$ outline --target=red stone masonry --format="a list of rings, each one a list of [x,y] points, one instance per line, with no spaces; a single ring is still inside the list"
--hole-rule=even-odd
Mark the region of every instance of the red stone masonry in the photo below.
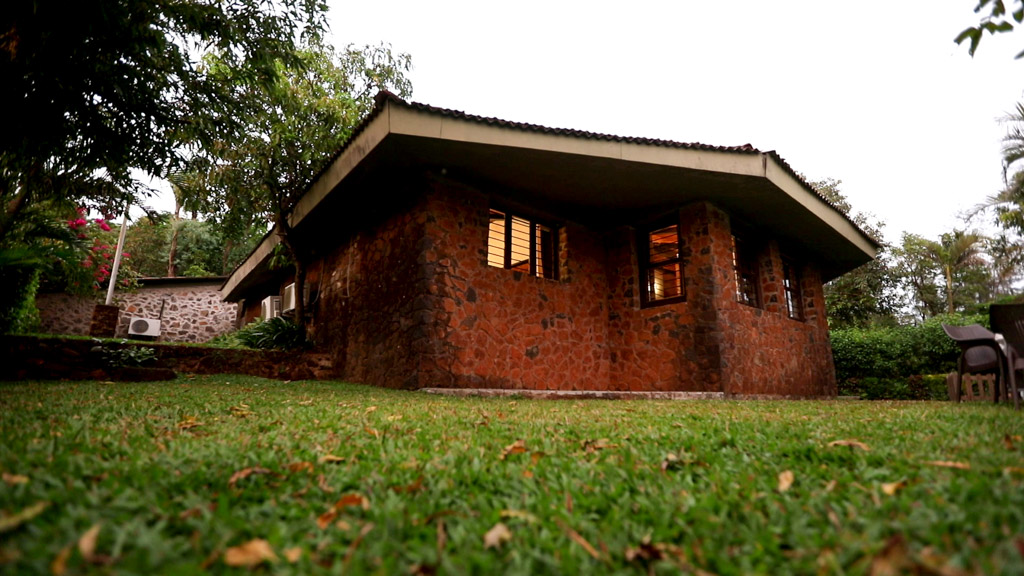
[[[310,269],[319,286],[311,331],[320,348],[334,358],[335,373],[343,378],[382,386],[411,389],[429,387],[551,390],[704,391],[737,394],[835,395],[836,389],[819,272],[812,263],[803,262],[800,270],[804,320],[789,319],[785,305],[780,246],[770,238],[761,242],[759,263],[762,308],[736,302],[729,215],[706,201],[680,207],[686,301],[641,307],[636,233],[627,225],[597,231],[569,221],[559,230],[560,266],[558,281],[487,265],[488,210],[495,199],[473,188],[443,179],[425,179],[408,204],[344,241],[340,247]]]

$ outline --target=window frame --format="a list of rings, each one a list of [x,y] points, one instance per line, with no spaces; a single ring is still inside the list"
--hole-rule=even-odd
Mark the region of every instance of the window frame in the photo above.
[[[486,241],[487,256],[486,265],[490,267],[511,270],[537,278],[556,281],[560,280],[559,245],[560,227],[548,220],[525,216],[520,210],[513,211],[498,205],[491,205],[488,211],[487,242]],[[529,233],[528,259],[513,266],[512,260],[515,244],[512,237],[514,220],[526,223]],[[492,232],[491,223],[496,220],[495,214],[503,215],[503,245],[501,249],[502,265],[492,264],[491,258],[492,252]],[[529,270],[517,269],[522,263],[528,261]],[[538,274],[538,255],[540,255],[541,274]],[[549,239],[545,248],[543,240],[545,233]]]
[[[752,250],[749,236],[743,233],[734,231],[731,235],[732,247],[732,255],[735,286],[735,298],[738,303],[754,308],[763,309],[763,298],[760,277],[760,268],[758,254]],[[750,291],[744,289],[748,282]]]
[[[786,306],[787,316],[791,319],[799,321],[805,321],[803,297],[801,285],[802,275],[799,266],[795,260],[784,255],[781,259],[782,265],[782,270],[784,299]]]
[[[687,295],[685,277],[685,261],[683,254],[682,224],[678,212],[673,215],[655,220],[637,229],[638,278],[641,308],[684,302],[687,300]],[[679,295],[665,298],[653,298],[650,276],[652,270],[669,266],[674,264],[678,267],[679,283]],[[675,257],[652,261],[651,256],[651,234],[674,226],[676,230],[677,251]]]

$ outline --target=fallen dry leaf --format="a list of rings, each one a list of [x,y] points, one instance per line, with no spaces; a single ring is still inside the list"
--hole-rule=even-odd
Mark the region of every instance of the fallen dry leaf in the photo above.
[[[872,559],[869,571],[870,576],[897,576],[906,573],[913,563],[908,556],[908,551],[905,540],[902,536],[897,534],[889,539],[882,551]]]
[[[564,530],[571,539],[582,547],[594,558],[599,560],[600,556],[596,549],[592,545],[570,526],[560,519],[556,519],[561,528]]]
[[[267,541],[263,539],[254,539],[239,546],[228,548],[225,553],[223,559],[224,563],[229,566],[238,567],[253,567],[268,561],[273,562],[278,559]]]
[[[778,484],[777,488],[779,492],[784,492],[788,491],[791,487],[794,481],[795,477],[793,472],[789,470],[781,472],[778,476]]]
[[[538,520],[536,516],[525,511],[517,510],[503,510],[499,513],[501,518],[514,518],[524,520],[530,523],[536,523]]]
[[[484,545],[485,549],[494,548],[500,548],[503,542],[511,540],[512,534],[504,523],[499,522],[492,527],[484,536]]]
[[[371,427],[367,426],[365,428],[364,426],[364,431],[368,434],[374,436],[374,437],[379,439],[381,435],[380,431]]]
[[[524,440],[519,439],[505,448],[500,456],[500,460],[505,460],[509,455],[516,454],[525,453],[527,450],[526,445]]]
[[[4,533],[10,531],[31,520],[42,513],[49,506],[49,502],[44,501],[40,501],[26,508],[15,514],[8,516],[0,516],[0,533]]]
[[[887,495],[891,496],[896,494],[896,492],[906,486],[907,483],[906,480],[900,480],[900,481],[889,483],[883,483],[881,486],[883,492]]]
[[[343,496],[333,505],[336,510],[340,510],[346,507],[359,507],[365,510],[370,510],[370,504],[367,498],[361,494],[357,493],[351,493]]]
[[[620,447],[616,444],[610,443],[609,439],[604,438],[596,441],[586,440],[583,443],[583,447],[586,453],[590,454],[600,450],[610,449]]]
[[[337,517],[338,513],[334,508],[332,508],[319,516],[317,520],[317,526],[322,530],[326,529],[334,520]]]
[[[376,406],[369,406],[365,411],[366,415],[367,414],[371,413],[377,410],[379,408]]]
[[[353,557],[358,546],[365,537],[375,526],[373,523],[366,523],[360,530],[360,532],[350,545],[346,553],[346,555],[343,561],[344,566],[347,566]]]
[[[198,421],[196,417],[192,416],[188,416],[181,421],[177,423],[177,428],[181,430],[185,430],[190,429],[204,425],[203,423]]]
[[[311,462],[305,461],[300,462],[295,462],[288,465],[287,468],[289,472],[294,473],[305,471],[313,472],[314,466]]]
[[[870,451],[870,447],[862,442],[856,440],[850,439],[845,440],[839,440],[833,441],[828,444],[829,447],[842,446],[847,446],[852,448],[856,448],[867,451]]]
[[[79,538],[77,546],[82,557],[88,562],[92,562],[95,556],[95,552],[98,538],[101,528],[101,524],[95,524]]]
[[[340,463],[345,461],[345,457],[341,457],[331,454],[325,454],[319,458],[319,463],[323,464],[328,463]]]
[[[272,472],[268,469],[260,467],[250,467],[235,472],[229,480],[229,487],[234,488],[237,482],[255,474],[259,475],[262,474],[271,474]]]
[[[25,484],[29,482],[29,478],[26,476],[14,474],[11,474],[7,472],[3,472],[1,476],[4,483],[12,486],[18,484]]]
[[[302,548],[298,547],[292,547],[294,548],[289,548],[283,551],[283,555],[288,562],[293,564],[298,562],[302,555]]]
[[[243,403],[236,406],[229,407],[229,411],[233,416],[243,418],[250,416],[255,415],[255,413],[249,409],[249,406]]]
[[[951,461],[928,461],[924,463],[926,464],[938,467],[942,467],[966,470],[970,469],[970,464],[966,463]]]
[[[50,564],[50,571],[53,576],[63,576],[67,570],[67,561],[70,556],[72,550],[72,546],[68,545],[61,550]]]
[[[317,478],[318,486],[323,492],[327,493],[331,493],[335,492],[335,489],[327,484],[327,481],[324,474],[319,474]]]
[[[1006,474],[1011,474],[1024,475],[1024,467],[1007,467],[1002,470]]]
[[[415,481],[407,485],[403,486],[394,486],[390,488],[397,493],[414,493],[422,490],[423,476],[419,476]]]

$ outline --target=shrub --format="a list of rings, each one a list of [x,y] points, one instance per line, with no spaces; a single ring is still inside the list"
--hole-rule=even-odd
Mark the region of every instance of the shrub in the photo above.
[[[920,325],[885,328],[832,330],[831,337],[834,360],[840,394],[860,396],[869,399],[943,399],[947,397],[944,376],[937,376],[954,370],[961,350],[943,331],[942,324],[964,325],[975,324],[989,325],[987,315],[960,316],[942,315],[929,319]]]
[[[39,324],[39,317],[35,299],[40,279],[40,270],[34,267],[26,266],[5,266],[0,268],[0,333],[27,333],[35,331]]]
[[[126,346],[115,348],[105,346],[103,342],[96,340],[97,344],[90,351],[98,356],[104,365],[110,368],[139,367],[151,364],[156,361],[157,356],[154,348],[139,346]],[[121,340],[122,345],[127,344],[127,340]]]
[[[932,318],[920,325],[872,329],[848,329],[831,331],[831,336],[837,379],[842,381],[854,378],[902,378],[923,374],[940,374],[954,370],[960,350],[942,329],[942,324],[966,325],[976,323],[988,325],[987,316],[953,316],[945,315]]]
[[[243,345],[251,348],[266,349],[295,349],[305,347],[307,343],[303,327],[282,317],[276,317],[266,321],[258,320],[233,333],[232,336]]]

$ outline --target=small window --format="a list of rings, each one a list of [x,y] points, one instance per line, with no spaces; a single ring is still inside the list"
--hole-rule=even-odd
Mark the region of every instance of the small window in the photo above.
[[[783,258],[782,261],[783,270],[785,298],[788,315],[791,319],[799,320],[803,319],[802,301],[800,289],[800,279],[798,269],[794,263],[787,258]]]
[[[557,279],[557,232],[555,228],[518,216],[497,210],[491,208],[489,219],[488,252],[488,265],[518,271],[542,278]]]
[[[733,246],[733,262],[736,279],[736,297],[738,302],[755,307],[760,307],[758,268],[756,255],[745,240],[733,234],[732,238]]]
[[[659,226],[644,233],[641,237],[641,277],[643,285],[642,296],[642,303],[647,304],[685,300],[681,251],[681,242],[678,222],[667,226]]]

